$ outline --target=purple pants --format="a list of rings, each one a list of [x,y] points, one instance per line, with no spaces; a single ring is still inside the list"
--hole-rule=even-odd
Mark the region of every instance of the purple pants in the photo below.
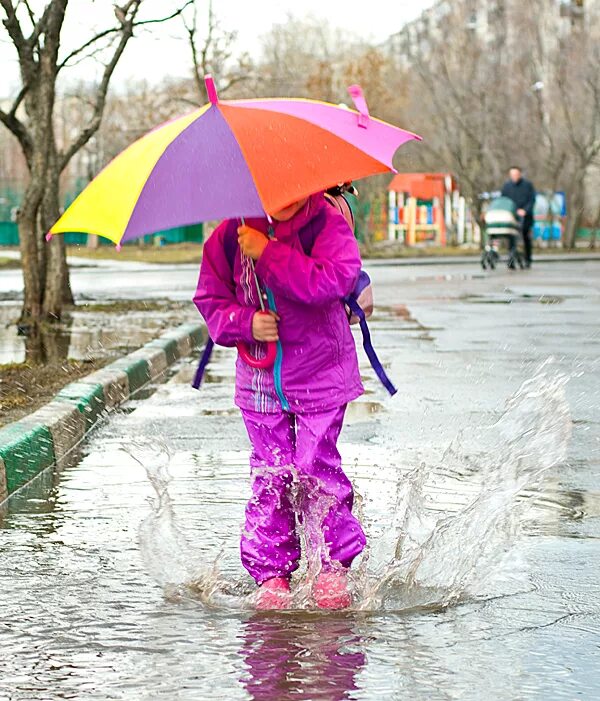
[[[296,415],[289,413],[270,414],[241,410],[252,447],[250,459],[253,495],[246,508],[246,519],[241,541],[241,556],[243,565],[258,584],[274,577],[287,576],[297,568],[301,553],[296,514],[301,522],[310,563],[319,558],[324,567],[339,564],[347,568],[364,547],[366,539],[359,521],[352,515],[353,487],[341,468],[341,458],[336,445],[342,426],[345,410],[345,406],[328,411]]]

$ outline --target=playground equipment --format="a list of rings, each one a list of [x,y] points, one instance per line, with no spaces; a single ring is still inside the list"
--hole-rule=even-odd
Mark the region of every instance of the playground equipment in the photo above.
[[[420,244],[446,245],[449,231],[455,233],[456,243],[464,243],[467,238],[467,210],[464,197],[460,196],[455,180],[449,173],[398,173],[389,185],[388,216],[388,240],[399,241],[408,246]]]
[[[563,244],[563,235],[565,227],[566,213],[566,198],[564,192],[557,192],[553,193],[537,193],[534,209],[533,242],[540,247],[561,247]]]

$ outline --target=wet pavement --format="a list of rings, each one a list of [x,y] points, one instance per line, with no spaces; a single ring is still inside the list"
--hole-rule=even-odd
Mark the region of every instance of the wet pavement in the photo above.
[[[0,699],[374,699],[592,699],[600,697],[600,589],[597,560],[600,531],[600,328],[600,263],[556,263],[521,273],[482,274],[475,266],[373,267],[377,312],[371,325],[376,349],[401,391],[391,400],[376,383],[359,349],[367,394],[350,407],[340,444],[345,465],[360,495],[359,507],[371,546],[354,570],[355,602],[352,611],[330,614],[313,611],[302,593],[302,572],[296,579],[298,610],[282,614],[253,612],[251,584],[238,562],[238,537],[248,490],[246,437],[232,401],[233,352],[219,350],[200,394],[189,387],[194,363],[180,363],[171,379],[147,399],[130,402],[92,434],[75,463],[57,475],[46,474],[11,499],[1,518],[0,537]],[[157,294],[188,300],[197,274],[192,265],[177,269],[113,274],[109,296]],[[75,293],[99,298],[105,293],[93,270],[76,271]]]

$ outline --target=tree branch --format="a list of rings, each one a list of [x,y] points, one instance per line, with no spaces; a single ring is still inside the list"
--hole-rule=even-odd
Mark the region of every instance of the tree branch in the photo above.
[[[11,112],[7,114],[2,110],[0,110],[0,123],[4,124],[6,127],[18,140],[28,161],[32,151],[33,146],[30,135],[24,124]]]
[[[0,5],[4,10],[6,17],[3,23],[18,54],[21,71],[24,79],[29,76],[35,67],[35,63],[30,45],[24,35],[20,24],[16,14],[15,8],[10,0],[0,0]]]
[[[26,8],[33,28],[35,28],[36,24],[35,16],[28,1],[29,0],[19,0],[24,4]]]
[[[191,49],[193,69],[193,78],[199,98],[204,95],[204,87],[201,79],[196,42],[195,37],[197,30],[197,11],[196,6],[194,3],[193,21],[191,26],[187,25],[184,18],[184,26],[188,34],[189,44]],[[209,7],[209,36],[210,34],[210,14],[211,10]]]
[[[68,148],[60,153],[58,159],[60,172],[62,172],[73,156],[85,145],[98,129],[100,125],[106,99],[109,83],[113,73],[126,45],[133,33],[133,24],[132,19],[138,10],[142,0],[135,0],[132,12],[132,17],[123,26],[120,40],[110,61],[105,67],[102,79],[98,88],[96,101],[94,111],[90,121]]]
[[[233,86],[239,83],[243,82],[252,78],[252,75],[238,75],[231,78],[228,82],[223,85],[221,85],[219,89],[221,93],[225,95]]]
[[[102,39],[112,35],[117,34],[123,31],[123,26],[118,26],[102,31],[66,56],[61,62],[57,68],[57,72],[64,68],[68,63],[72,59]],[[185,9],[195,1],[193,0],[186,0],[185,4],[180,8],[169,16],[162,18],[143,20],[136,22],[132,22],[133,29],[150,24],[166,22],[177,17],[182,14]]]
[[[32,46],[37,45],[39,49],[38,39],[45,30],[48,17],[51,6],[47,5],[41,17],[37,23],[33,20],[34,28],[32,33],[28,40]],[[30,17],[33,16],[30,10]]]
[[[201,52],[201,67],[204,74],[208,73],[208,55],[212,45],[215,26],[214,15],[212,5],[212,0],[209,1],[209,14],[208,33]],[[200,94],[204,94],[202,89]]]
[[[134,24],[135,27],[151,24],[158,23],[163,23],[174,19],[182,14],[185,10],[189,6],[194,4],[195,0],[186,0],[184,5],[170,15],[162,18],[151,19],[147,20],[143,20]]]
[[[126,6],[120,9],[125,13],[121,28],[121,36],[118,44],[111,59],[105,68],[100,84],[97,89],[95,107],[90,121],[68,148],[59,154],[59,166],[61,173],[71,159],[89,140],[96,132],[100,125],[105,104],[110,80],[129,40],[133,34],[134,27],[158,21],[159,20],[149,20],[135,23],[135,17],[143,0],[129,0]],[[191,0],[187,0],[176,12],[161,21],[167,21],[179,15],[190,4]]]
[[[25,96],[29,89],[29,83],[25,82],[22,86],[20,91],[15,99],[8,115],[10,117],[15,117],[18,109]]]
[[[122,27],[115,27],[103,31],[98,34],[73,51],[64,58],[57,67],[57,72],[64,68],[71,59],[85,51],[88,48],[100,40],[112,34],[116,34],[122,32]]]

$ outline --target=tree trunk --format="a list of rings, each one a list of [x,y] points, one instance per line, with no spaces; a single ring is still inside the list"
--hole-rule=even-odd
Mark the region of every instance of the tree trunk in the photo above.
[[[51,328],[46,325],[38,323],[31,324],[27,329],[25,334],[25,354],[26,362],[31,365],[42,365],[50,363],[59,364],[68,358],[71,338],[70,327],[72,320],[68,319],[66,325],[55,328]]]
[[[574,186],[569,201],[569,211],[566,228],[565,237],[565,245],[568,250],[572,250],[575,248],[576,236],[581,224],[584,210],[584,176],[579,176],[575,178]]]
[[[35,202],[28,201],[27,194],[18,213],[17,218],[24,286],[24,299],[21,313],[20,322],[32,320],[37,321],[41,318],[42,308],[42,283],[38,261],[38,253],[36,236],[37,228],[37,207]]]
[[[34,163],[30,176],[30,182],[17,217],[24,282],[24,300],[20,322],[56,321],[61,318],[64,303],[72,303],[72,297],[69,281],[64,240],[62,236],[54,237],[48,244],[45,240],[45,234],[59,217],[59,175],[54,164],[56,156],[52,136],[49,143],[44,145],[50,153],[41,154],[34,159]]]
[[[66,245],[64,240],[61,236],[62,254],[62,266],[64,267],[63,284],[63,294],[62,299],[63,305],[74,305],[74,297],[72,291],[70,280],[70,274],[66,257]]]
[[[40,265],[40,256],[44,258],[44,252],[40,250],[38,235],[38,213],[44,195],[43,178],[45,160],[43,154],[38,153],[33,157],[29,183],[17,216],[24,286],[24,299],[20,322],[39,321],[42,314],[44,287],[43,270]]]
[[[61,320],[64,302],[72,303],[72,298],[66,261],[66,250],[63,236],[55,236],[45,245],[48,252],[43,304],[43,314],[45,319],[51,321]],[[41,241],[43,242],[46,233],[60,216],[59,197],[59,174],[56,162],[57,158],[53,135],[50,138],[47,173],[45,183],[44,195],[41,206]]]

